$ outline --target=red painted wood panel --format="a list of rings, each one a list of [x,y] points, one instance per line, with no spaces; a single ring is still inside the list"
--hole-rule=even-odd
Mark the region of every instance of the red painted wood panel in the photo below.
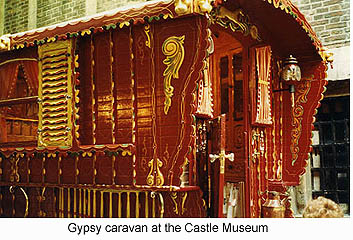
[[[95,103],[96,139],[96,144],[106,144],[113,143],[113,100],[112,77],[112,72],[111,59],[112,55],[111,44],[111,37],[110,32],[106,32],[102,33],[98,33],[93,37],[94,49],[94,65]]]
[[[78,60],[79,64],[79,86],[80,91],[79,95],[80,99],[79,108],[79,118],[78,122],[80,127],[79,130],[79,139],[80,143],[84,145],[93,144],[93,125],[92,118],[93,120],[93,115],[92,96],[93,98],[92,89],[92,72],[91,43],[91,36],[79,38],[78,43],[78,52],[79,56]]]
[[[123,29],[117,30],[112,32],[113,50],[112,48],[114,61],[113,62],[113,72],[114,90],[113,95],[115,99],[114,108],[115,127],[114,128],[115,139],[115,143],[132,143],[132,116],[133,112],[132,110],[133,102],[132,93],[133,95],[132,86],[132,80],[131,75],[133,70],[131,68],[131,62],[130,31],[127,27]]]

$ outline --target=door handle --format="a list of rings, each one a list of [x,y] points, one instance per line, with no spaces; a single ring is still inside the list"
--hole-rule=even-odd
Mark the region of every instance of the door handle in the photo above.
[[[225,160],[226,158],[231,161],[233,162],[234,160],[234,153],[225,154],[225,151],[223,150],[221,150],[220,154],[209,154],[210,161],[211,163],[215,162],[216,159],[219,159],[220,163],[220,173],[223,174],[224,174],[225,170],[224,171],[225,165]]]
[[[225,154],[225,151],[223,150],[219,153],[221,154],[209,154],[210,162],[212,163],[217,159],[224,159],[222,158],[230,160],[232,163],[234,160],[234,153]]]

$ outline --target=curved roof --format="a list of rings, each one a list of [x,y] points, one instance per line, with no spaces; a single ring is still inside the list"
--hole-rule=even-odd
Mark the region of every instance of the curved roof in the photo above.
[[[90,34],[91,32],[107,30],[111,28],[122,28],[122,27],[165,19],[179,17],[175,10],[175,0],[155,0],[123,7],[93,15],[53,25],[7,36],[11,38],[11,49],[16,49],[52,41],[59,39],[64,39],[81,35]],[[323,51],[323,46],[315,33],[305,18],[293,4],[288,0],[216,0],[213,5],[223,5],[231,10],[242,8],[249,15],[252,22],[259,26],[270,36],[274,45],[279,46],[284,54],[291,53],[299,53],[302,55],[322,55]],[[201,0],[193,0],[195,6]]]
[[[281,48],[281,52],[286,56],[293,54],[300,56],[306,56],[317,55],[318,58],[325,60],[323,46],[321,42],[302,13],[288,0],[254,0],[250,1],[242,0],[238,0],[241,6],[250,16],[253,22],[262,26],[271,37],[271,39],[274,43],[273,45]],[[230,2],[235,0],[230,0]]]

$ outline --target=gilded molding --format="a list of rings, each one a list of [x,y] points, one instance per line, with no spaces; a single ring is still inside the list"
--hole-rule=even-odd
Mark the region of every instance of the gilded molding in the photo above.
[[[175,36],[170,37],[165,40],[162,46],[162,52],[166,57],[162,62],[167,66],[163,73],[164,79],[164,92],[165,96],[164,107],[164,112],[167,116],[171,103],[171,97],[172,99],[174,89],[171,83],[172,78],[179,79],[179,70],[183,62],[185,54],[183,45],[184,43],[185,35],[179,37]]]

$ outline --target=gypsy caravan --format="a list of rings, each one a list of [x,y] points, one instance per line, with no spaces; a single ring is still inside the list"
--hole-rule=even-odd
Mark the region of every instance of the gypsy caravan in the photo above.
[[[298,185],[300,177],[304,172],[311,146],[311,132],[316,111],[323,96],[327,64],[332,60],[303,16],[289,0],[163,0],[158,0],[118,9],[60,24],[1,37],[0,68],[0,216],[5,217],[253,217],[293,217],[287,193],[288,187]]]

